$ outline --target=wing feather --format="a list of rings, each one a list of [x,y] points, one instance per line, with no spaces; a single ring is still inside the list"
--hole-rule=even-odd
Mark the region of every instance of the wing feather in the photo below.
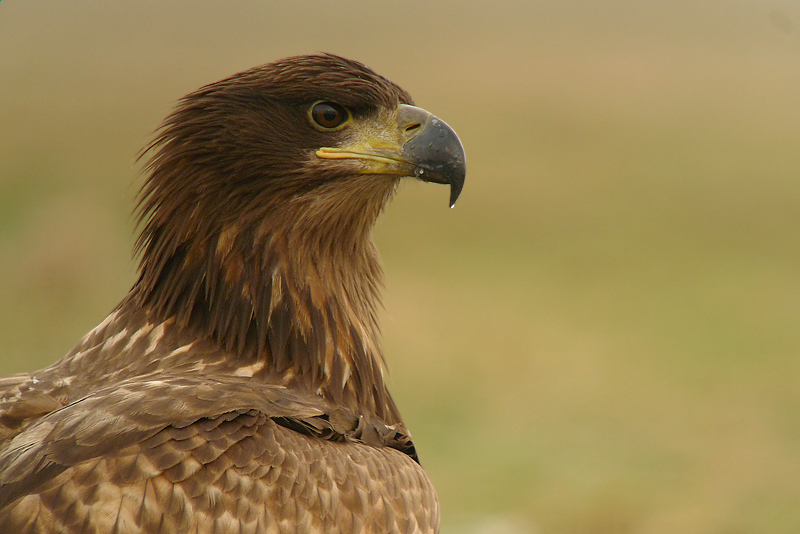
[[[281,532],[281,522],[291,517],[298,532],[355,532],[369,524],[379,532],[434,532],[438,509],[430,483],[418,463],[388,442],[377,447],[361,438],[398,433],[379,421],[370,422],[330,406],[317,397],[304,397],[281,386],[255,386],[244,378],[160,375],[131,378],[112,388],[104,389],[48,414],[16,436],[0,455],[0,531],[19,534],[56,531],[79,532],[92,521],[98,532],[191,532],[206,533]],[[410,506],[424,500],[427,506]]]

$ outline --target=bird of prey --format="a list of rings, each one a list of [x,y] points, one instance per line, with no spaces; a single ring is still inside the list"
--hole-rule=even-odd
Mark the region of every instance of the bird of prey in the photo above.
[[[112,313],[57,364],[33,373],[0,378],[0,533],[43,533],[417,533],[438,531],[439,511],[436,495],[384,380],[376,310],[383,275],[371,236],[373,225],[403,176],[449,185],[451,206],[463,187],[466,166],[462,145],[450,126],[414,104],[408,92],[359,63],[329,54],[292,57],[248,70],[202,88],[182,99],[145,153],[149,158],[139,204],[139,277]]]

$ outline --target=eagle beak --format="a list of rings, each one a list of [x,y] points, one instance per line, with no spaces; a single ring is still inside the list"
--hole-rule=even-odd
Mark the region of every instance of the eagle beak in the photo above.
[[[463,188],[466,172],[465,153],[460,140],[454,130],[443,121],[425,110],[414,106],[401,104],[398,114],[398,125],[404,140],[401,154],[401,158],[414,166],[414,176],[423,181],[450,185],[450,208],[454,206]]]
[[[396,133],[386,131],[383,124],[384,132],[389,134],[390,140],[377,137],[373,128],[366,128],[363,137],[356,134],[355,142],[349,146],[323,147],[315,151],[318,157],[324,159],[342,159],[359,160],[361,164],[361,173],[403,176],[413,176],[423,181],[450,185],[450,207],[453,207],[463,188],[466,171],[465,155],[463,147],[456,133],[445,122],[423,109],[410,105],[400,104],[396,118]]]

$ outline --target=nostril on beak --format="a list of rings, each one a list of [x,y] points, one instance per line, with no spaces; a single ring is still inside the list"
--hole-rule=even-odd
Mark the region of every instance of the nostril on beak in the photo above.
[[[414,138],[421,131],[422,127],[422,122],[415,122],[406,126],[403,133],[404,142],[407,142]]]

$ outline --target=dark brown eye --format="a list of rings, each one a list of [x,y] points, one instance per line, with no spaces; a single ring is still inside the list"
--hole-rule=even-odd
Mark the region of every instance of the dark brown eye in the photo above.
[[[349,112],[344,107],[332,102],[318,102],[311,107],[310,112],[310,117],[314,124],[319,127],[326,130],[334,130],[341,127],[347,123],[350,117]]]

